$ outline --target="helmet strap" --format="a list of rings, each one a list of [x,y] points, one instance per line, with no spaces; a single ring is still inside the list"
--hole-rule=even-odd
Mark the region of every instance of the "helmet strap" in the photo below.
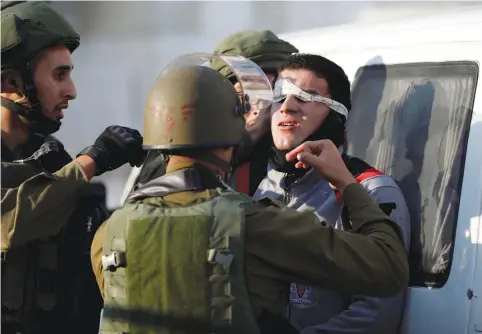
[[[30,63],[26,61],[21,67],[20,73],[23,83],[26,95],[29,100],[32,109],[38,109],[41,113],[41,107],[37,97],[37,91],[33,82],[33,77],[31,68]]]
[[[29,129],[33,135],[41,135],[43,138],[57,131],[60,127],[61,123],[57,121],[50,119],[46,117],[42,114],[41,110],[36,110],[27,106],[17,103],[6,98],[1,95],[1,105],[11,111],[24,118],[28,125]]]
[[[197,152],[189,150],[190,151],[184,151],[179,154],[180,155],[192,158],[201,161],[211,164],[221,169],[223,172],[228,173],[231,169],[231,164],[224,160],[220,158],[216,155],[208,151],[204,150],[199,151]]]
[[[8,99],[1,97],[1,105],[20,116],[21,116],[26,120],[31,132],[36,135],[47,136],[59,130],[61,122],[49,118],[43,115],[42,108],[37,97],[37,92],[33,82],[33,79],[30,66],[28,62],[25,62],[21,68],[20,74],[23,82],[25,92],[25,96],[28,100],[31,106],[26,106]]]

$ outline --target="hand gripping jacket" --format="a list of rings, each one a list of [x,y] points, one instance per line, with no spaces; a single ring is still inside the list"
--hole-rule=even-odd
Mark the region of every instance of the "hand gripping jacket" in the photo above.
[[[103,253],[104,283],[105,299],[101,333],[221,333],[258,334],[259,330],[251,310],[243,270],[245,216],[259,207],[247,196],[236,193],[226,188],[217,180],[218,187],[212,197],[196,201],[184,207],[161,199],[166,195],[188,191],[206,189],[201,184],[201,178],[196,166],[167,174],[149,182],[130,195],[123,208],[115,212],[106,224]]]
[[[93,192],[92,195],[81,198],[69,220],[59,234],[33,241],[21,246],[12,247],[2,254],[1,268],[2,274],[2,333],[47,333],[51,334],[78,333],[94,333],[98,327],[102,300],[91,269],[89,252],[93,236],[97,228],[107,217],[107,212],[102,205],[100,197]],[[53,137],[47,137],[47,141],[30,157],[19,162],[8,161],[2,158],[2,194],[4,189],[17,187],[27,179],[46,170],[52,172],[59,169],[71,160],[61,143]],[[31,221],[32,225],[41,225],[49,222]]]

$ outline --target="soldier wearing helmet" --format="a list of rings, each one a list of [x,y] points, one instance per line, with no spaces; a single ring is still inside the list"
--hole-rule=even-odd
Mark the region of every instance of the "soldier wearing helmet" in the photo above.
[[[116,168],[128,162],[132,165],[141,163],[143,155],[141,148],[142,138],[137,131],[117,126],[107,128],[94,144],[82,151],[74,161],[56,138],[52,136],[59,128],[69,101],[76,98],[76,90],[70,75],[73,68],[71,54],[79,45],[79,36],[74,29],[64,18],[45,2],[1,2],[1,102],[2,106],[1,199],[2,333],[23,333],[27,334],[48,333],[96,333],[102,301],[89,265],[89,251],[94,232],[108,214],[102,203],[102,197],[88,181],[94,176]]]
[[[285,318],[290,281],[377,296],[391,296],[405,287],[408,279],[408,265],[399,228],[374,203],[346,168],[335,146],[329,141],[308,142],[289,153],[286,158],[297,163],[298,168],[312,167],[340,191],[349,209],[354,233],[334,230],[312,212],[298,212],[282,208],[275,202],[267,199],[256,202],[246,195],[234,191],[224,182],[231,166],[233,149],[241,143],[246,131],[244,114],[258,106],[266,109],[272,97],[269,80],[254,63],[239,56],[215,56],[209,61],[190,62],[195,55],[187,55],[170,64],[161,74],[149,93],[145,108],[143,149],[157,149],[169,156],[166,174],[148,182],[129,195],[123,207],[117,210],[97,231],[91,251],[93,269],[104,298],[101,333],[123,332],[134,333],[160,332],[171,333],[296,333]],[[242,84],[240,95],[230,81],[208,65],[222,60],[226,62]]]
[[[229,179],[229,184],[238,191],[245,193],[252,196],[267,173],[268,159],[271,153],[272,139],[270,132],[269,110],[261,110],[255,109],[245,114],[247,132],[243,141],[244,147],[236,150],[233,161],[233,167]],[[223,39],[213,52],[222,55],[239,55],[251,60],[261,68],[273,85],[276,79],[279,67],[292,53],[297,53],[298,49],[288,42],[281,39],[269,30],[244,30],[231,34]],[[167,161],[166,156],[161,154],[158,150],[152,150],[147,154],[144,164],[140,170],[134,170],[126,185],[122,201],[126,198],[129,192],[134,188],[164,174]],[[241,87],[235,76],[223,62],[215,62],[213,68],[217,70],[231,81],[239,93]],[[136,179],[131,177],[138,173]]]

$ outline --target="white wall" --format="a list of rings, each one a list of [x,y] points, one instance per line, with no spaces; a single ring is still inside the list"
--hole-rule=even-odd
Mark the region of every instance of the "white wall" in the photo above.
[[[332,2],[251,2],[247,1],[205,2],[149,2],[127,1],[123,2],[99,1],[55,2],[51,4],[65,14],[81,35],[81,46],[73,55],[75,68],[73,76],[77,86],[78,97],[67,111],[63,126],[57,135],[64,143],[67,150],[73,155],[92,142],[107,126],[117,124],[133,127],[142,130],[144,100],[148,90],[163,67],[171,60],[184,53],[213,50],[219,41],[227,35],[242,29],[270,29],[278,33],[351,23],[357,21],[388,21],[406,16],[427,15],[472,4],[465,2]],[[130,169],[126,166],[99,178],[106,183],[108,190],[108,207],[117,206],[120,194]]]

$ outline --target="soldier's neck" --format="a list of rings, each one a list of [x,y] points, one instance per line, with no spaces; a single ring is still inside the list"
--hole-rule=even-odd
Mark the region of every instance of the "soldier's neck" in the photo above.
[[[3,145],[7,148],[12,152],[16,151],[23,145],[28,141],[29,136],[29,132],[28,127],[16,114],[4,107],[1,107],[1,138]]]
[[[176,165],[190,163],[195,164],[193,163],[199,164],[204,166],[214,173],[215,174],[220,175],[224,180],[225,174],[220,168],[219,168],[209,163],[192,158],[188,157],[180,156],[171,156],[168,163],[167,168],[168,170],[175,166]]]

